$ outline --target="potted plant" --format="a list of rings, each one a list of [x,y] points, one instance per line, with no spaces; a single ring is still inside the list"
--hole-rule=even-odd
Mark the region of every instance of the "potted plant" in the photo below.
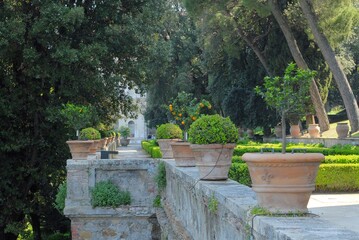
[[[315,180],[320,163],[324,158],[323,154],[317,153],[286,153],[285,120],[288,116],[288,114],[304,108],[309,96],[309,88],[312,78],[316,73],[312,71],[299,69],[292,62],[286,69],[283,77],[266,77],[264,80],[264,91],[257,87],[256,90],[262,96],[268,105],[277,109],[281,113],[282,136],[282,153],[246,153],[241,157],[247,163],[252,181],[252,188],[256,193],[258,204],[262,207],[272,212],[288,213],[289,212],[308,212],[307,205],[311,194],[315,187]]]
[[[82,140],[93,140],[94,142],[90,148],[90,150],[89,148],[90,154],[96,154],[97,149],[100,144],[101,135],[99,131],[94,128],[90,127],[89,128],[85,128],[80,131],[80,136],[78,137]]]
[[[203,99],[201,100],[194,98],[192,94],[184,92],[179,92],[177,97],[171,100],[171,103],[168,108],[169,110],[169,116],[174,122],[178,124],[184,133],[184,141],[177,141],[171,142],[171,146],[176,166],[183,167],[195,167],[195,159],[189,142],[187,142],[187,132],[191,124],[196,121],[201,114],[207,113],[211,112],[212,106],[209,102]]]
[[[129,127],[123,126],[122,125],[119,129],[120,136],[122,136],[122,139],[121,137],[120,142],[121,146],[128,146],[130,142],[130,139],[128,139],[128,135],[129,136],[131,131]]]
[[[226,180],[228,177],[228,173],[230,166],[234,148],[238,139],[238,133],[236,127],[228,117],[224,118],[217,114],[215,115],[204,115],[191,125],[188,132],[189,134],[189,138],[190,146],[194,154],[196,161],[196,165],[199,170],[200,179],[205,180]]]
[[[68,104],[63,105],[61,110],[59,112],[60,117],[62,118],[66,126],[72,128],[76,132],[77,140],[70,140],[66,142],[70,149],[72,155],[72,159],[87,159],[87,152],[93,143],[93,141],[84,141],[80,139],[79,131],[86,126],[89,125],[94,118],[95,112],[91,106],[76,105],[71,103],[66,103]]]
[[[173,158],[173,154],[171,146],[171,143],[174,142],[181,140],[183,136],[183,133],[179,126],[171,123],[167,123],[159,126],[156,131],[156,138],[162,153],[162,158],[165,159],[169,159]]]

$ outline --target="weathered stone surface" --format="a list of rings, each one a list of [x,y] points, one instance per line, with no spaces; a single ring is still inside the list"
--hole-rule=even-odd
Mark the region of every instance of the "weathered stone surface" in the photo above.
[[[199,181],[199,175],[196,168],[176,168],[173,160],[166,160],[167,185],[165,195],[165,206],[171,210],[168,219],[175,219],[175,224],[181,224],[180,232],[186,232],[188,239],[203,239],[207,240],[222,239],[239,240],[252,238],[258,240],[294,240],[323,239],[340,240],[344,239],[349,240],[359,239],[357,233],[343,229],[324,220],[314,215],[307,217],[280,217],[250,216],[250,209],[257,205],[254,192],[249,188],[231,180],[223,181]],[[214,200],[218,203],[217,210],[212,212],[209,208],[210,202]],[[177,227],[172,229],[176,231]]]
[[[154,179],[157,168],[157,161],[152,159],[110,160],[87,160],[78,161],[67,160],[67,193],[66,204],[64,212],[71,220],[72,228],[72,236],[74,240],[95,240],[102,239],[109,240],[126,239],[133,240],[159,239],[160,233],[158,223],[155,216],[155,209],[152,207],[153,201],[157,194],[157,189]],[[120,189],[129,191],[132,199],[131,205],[127,206],[122,206],[117,208],[101,207],[92,208],[90,192],[97,182],[109,180],[118,186]]]

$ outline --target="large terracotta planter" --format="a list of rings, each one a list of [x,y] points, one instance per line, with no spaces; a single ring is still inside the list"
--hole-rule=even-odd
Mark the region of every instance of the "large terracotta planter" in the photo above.
[[[193,152],[196,161],[196,165],[199,170],[200,179],[205,180],[224,180],[228,179],[228,174],[230,166],[234,148],[237,144],[224,144],[226,145],[218,144],[191,144],[190,146]]]
[[[320,136],[320,128],[318,124],[309,124],[308,131],[310,138],[319,138]]]
[[[176,166],[181,167],[192,167],[196,166],[195,158],[192,150],[190,147],[190,143],[188,142],[183,142],[179,141],[177,142],[172,142],[171,144],[173,155],[174,160],[175,158],[175,162]]]
[[[320,153],[288,153],[284,154],[280,153],[246,153],[241,157],[248,165],[249,170],[252,182],[252,189],[255,191],[258,203],[262,207],[272,212],[285,213],[304,212],[308,212],[307,205],[312,191],[315,190],[315,181],[320,163],[324,159],[324,155]]]
[[[171,147],[171,143],[176,142],[177,142],[181,139],[157,139],[157,141],[159,145],[162,155],[162,158],[165,159],[173,159],[173,152]]]
[[[100,144],[100,140],[93,140],[94,142],[90,147],[89,152],[90,150],[90,154],[96,154],[96,152],[98,149],[98,145]]]
[[[346,138],[348,134],[349,130],[349,127],[347,123],[337,123],[336,130],[338,137],[339,138]]]
[[[300,136],[300,129],[299,125],[291,125],[290,128],[290,133],[293,138],[299,138]]]
[[[72,159],[77,160],[83,159],[81,160],[87,159],[89,152],[90,154],[90,149],[94,143],[94,141],[90,140],[84,140],[86,141],[78,140],[71,140],[73,141],[68,141],[66,142],[68,145],[69,146],[72,157]]]

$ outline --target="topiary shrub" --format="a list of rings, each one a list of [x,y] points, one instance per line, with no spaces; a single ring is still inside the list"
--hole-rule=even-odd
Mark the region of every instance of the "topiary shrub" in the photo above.
[[[129,192],[127,191],[122,191],[115,185],[112,182],[108,181],[103,181],[96,183],[95,187],[91,190],[92,198],[92,206],[95,207],[117,207],[121,205],[129,205],[131,202],[131,197]]]
[[[158,127],[156,133],[156,138],[159,139],[182,139],[183,134],[182,131],[179,126],[171,123],[165,123],[167,124],[163,124]]]
[[[201,117],[191,125],[188,132],[189,136],[189,141],[193,144],[218,144],[235,143],[238,139],[238,135],[237,128],[229,118],[224,118],[217,114],[215,115],[206,115]]]
[[[119,132],[121,136],[125,139],[129,136],[131,131],[129,127],[123,126],[122,125],[119,129]]]
[[[101,139],[101,135],[99,131],[91,127],[83,129],[82,129],[80,133],[79,139],[84,140],[96,140]]]

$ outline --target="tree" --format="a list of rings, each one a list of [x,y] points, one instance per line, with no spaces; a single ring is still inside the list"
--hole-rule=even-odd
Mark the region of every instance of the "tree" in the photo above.
[[[268,4],[271,12],[282,30],[287,42],[289,48],[295,61],[299,67],[305,69],[309,69],[307,63],[306,63],[298,46],[295,38],[289,26],[282,13],[278,4],[277,0],[268,0]],[[322,131],[328,130],[330,126],[328,118],[317,86],[313,78],[312,80],[310,90],[310,94],[319,122],[320,127]]]
[[[346,76],[342,68],[336,58],[336,56],[325,35],[320,30],[318,26],[318,20],[312,8],[312,4],[310,0],[299,0],[300,5],[306,18],[308,21],[310,28],[319,47],[334,76],[336,82],[344,103],[351,127],[351,131],[355,132],[359,130],[359,111],[358,104],[353,93]]]
[[[149,49],[151,44],[152,28],[142,22],[146,22],[151,26],[156,20],[158,1],[151,0],[143,1],[131,0],[117,1],[113,0],[99,1],[46,1],[0,1],[0,168],[0,239],[16,239],[27,218],[32,223],[35,240],[41,239],[43,225],[50,225],[50,215],[53,211],[54,197],[58,186],[65,178],[65,161],[69,156],[69,151],[65,143],[72,130],[63,125],[60,118],[53,118],[51,113],[59,111],[62,105],[70,102],[79,105],[94,107],[99,117],[98,121],[111,123],[120,115],[130,114],[133,108],[132,99],[124,93],[126,88],[142,91],[148,82],[145,73],[146,61],[153,56]]]

